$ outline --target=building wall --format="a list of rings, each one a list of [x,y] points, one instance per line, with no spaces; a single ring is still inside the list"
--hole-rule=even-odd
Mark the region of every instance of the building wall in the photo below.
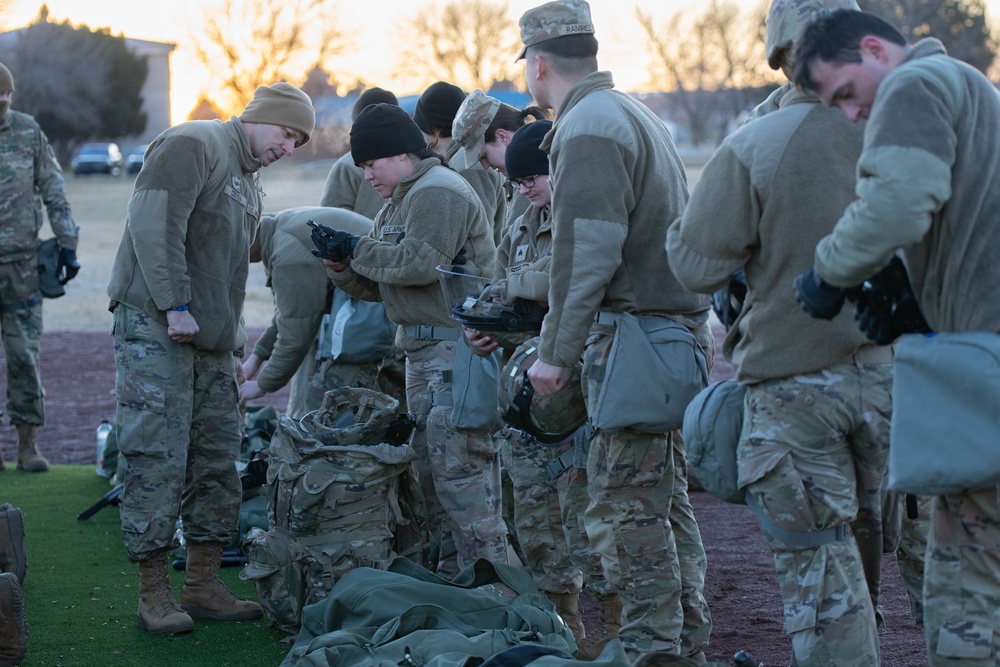
[[[122,137],[119,142],[126,153],[135,145],[148,143],[172,124],[170,113],[170,80],[169,57],[176,45],[171,43],[163,43],[126,38],[126,45],[134,54],[147,57],[148,75],[141,92],[143,100],[143,110],[147,115],[147,124],[145,132],[137,137]]]

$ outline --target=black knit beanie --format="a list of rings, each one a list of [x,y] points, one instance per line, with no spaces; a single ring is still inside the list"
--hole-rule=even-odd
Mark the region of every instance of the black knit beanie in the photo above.
[[[350,133],[350,145],[353,162],[357,165],[363,162],[385,157],[414,152],[426,148],[425,140],[416,124],[403,109],[395,105],[384,103],[378,103],[364,108],[353,123]]]
[[[507,145],[505,155],[505,164],[508,178],[513,179],[544,174],[549,174],[549,168],[548,155],[539,148],[542,141],[547,133],[552,129],[553,123],[547,120],[539,120],[524,125],[516,131]]]
[[[360,94],[352,109],[352,121],[355,120],[363,109],[372,104],[385,103],[394,105],[398,105],[398,100],[394,93],[378,87],[373,87],[367,89]]]
[[[416,103],[413,118],[420,130],[429,135],[438,135],[442,137],[452,137],[452,124],[459,108],[467,96],[462,89],[450,83],[440,81],[433,84],[423,92]]]

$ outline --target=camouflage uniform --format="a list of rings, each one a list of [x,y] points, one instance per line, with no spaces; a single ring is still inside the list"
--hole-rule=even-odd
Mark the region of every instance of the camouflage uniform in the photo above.
[[[42,204],[46,210],[51,227],[61,247],[76,250],[79,231],[71,216],[71,209],[65,197],[62,171],[44,133],[31,116],[12,110],[0,122],[0,224],[0,319],[7,370],[7,412],[11,423],[37,425],[44,424],[43,390],[39,372],[39,342],[42,331],[42,295],[39,289],[37,248],[39,244],[38,234],[43,222]]]
[[[162,550],[178,548],[175,536],[178,498],[186,541],[193,543],[229,543],[237,530],[242,489],[234,462],[238,459],[242,434],[240,412],[236,410],[237,390],[233,352],[201,350],[192,345],[178,344],[167,335],[167,328],[140,311],[121,304],[115,308],[113,329],[118,404],[115,423],[120,450],[129,463],[121,509],[125,546],[132,561],[146,560]],[[194,485],[187,485],[193,470],[197,471]]]

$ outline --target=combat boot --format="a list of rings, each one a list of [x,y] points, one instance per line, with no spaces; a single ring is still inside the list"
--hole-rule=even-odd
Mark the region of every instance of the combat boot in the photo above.
[[[585,640],[586,634],[579,603],[579,593],[555,593],[546,591],[545,594],[548,599],[553,602],[559,615],[573,633],[577,647]]]
[[[191,617],[183,611],[174,598],[170,586],[166,553],[161,553],[151,559],[139,561],[140,588],[137,621],[138,627],[154,634],[177,634],[192,631],[195,627]]]
[[[622,604],[617,592],[612,592],[605,595],[596,595],[600,605],[600,614],[597,628],[594,632],[588,633],[582,643],[578,644],[577,658],[581,660],[593,660],[599,657],[604,648],[608,643],[617,638],[621,625]]]
[[[182,607],[192,618],[205,618],[224,621],[246,620],[260,618],[263,614],[261,606],[257,603],[239,598],[226,588],[218,576],[223,550],[221,546],[187,543],[187,554],[186,575],[180,598]]]
[[[43,472],[49,470],[49,462],[38,452],[36,438],[37,426],[32,424],[16,424],[18,444],[17,468],[29,472]]]
[[[27,639],[27,629],[23,609],[23,600],[21,587],[14,573],[2,573],[0,577],[0,666],[16,665],[23,661],[26,653]]]
[[[27,572],[26,550],[25,552],[23,519],[21,510],[9,504],[0,505],[0,572],[9,572],[15,575],[19,583],[23,583]]]

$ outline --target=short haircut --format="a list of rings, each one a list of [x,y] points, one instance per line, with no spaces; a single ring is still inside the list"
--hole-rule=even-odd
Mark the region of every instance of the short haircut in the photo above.
[[[794,48],[795,60],[794,82],[802,89],[815,91],[819,84],[811,78],[810,69],[817,60],[839,65],[861,62],[860,41],[867,36],[875,36],[901,46],[907,45],[905,37],[891,24],[875,15],[850,9],[821,10],[813,21],[809,23],[796,40]]]
[[[588,74],[597,70],[598,41],[593,34],[577,34],[562,36],[540,42],[527,48],[526,56],[539,53],[543,54],[557,72],[566,75]]]

